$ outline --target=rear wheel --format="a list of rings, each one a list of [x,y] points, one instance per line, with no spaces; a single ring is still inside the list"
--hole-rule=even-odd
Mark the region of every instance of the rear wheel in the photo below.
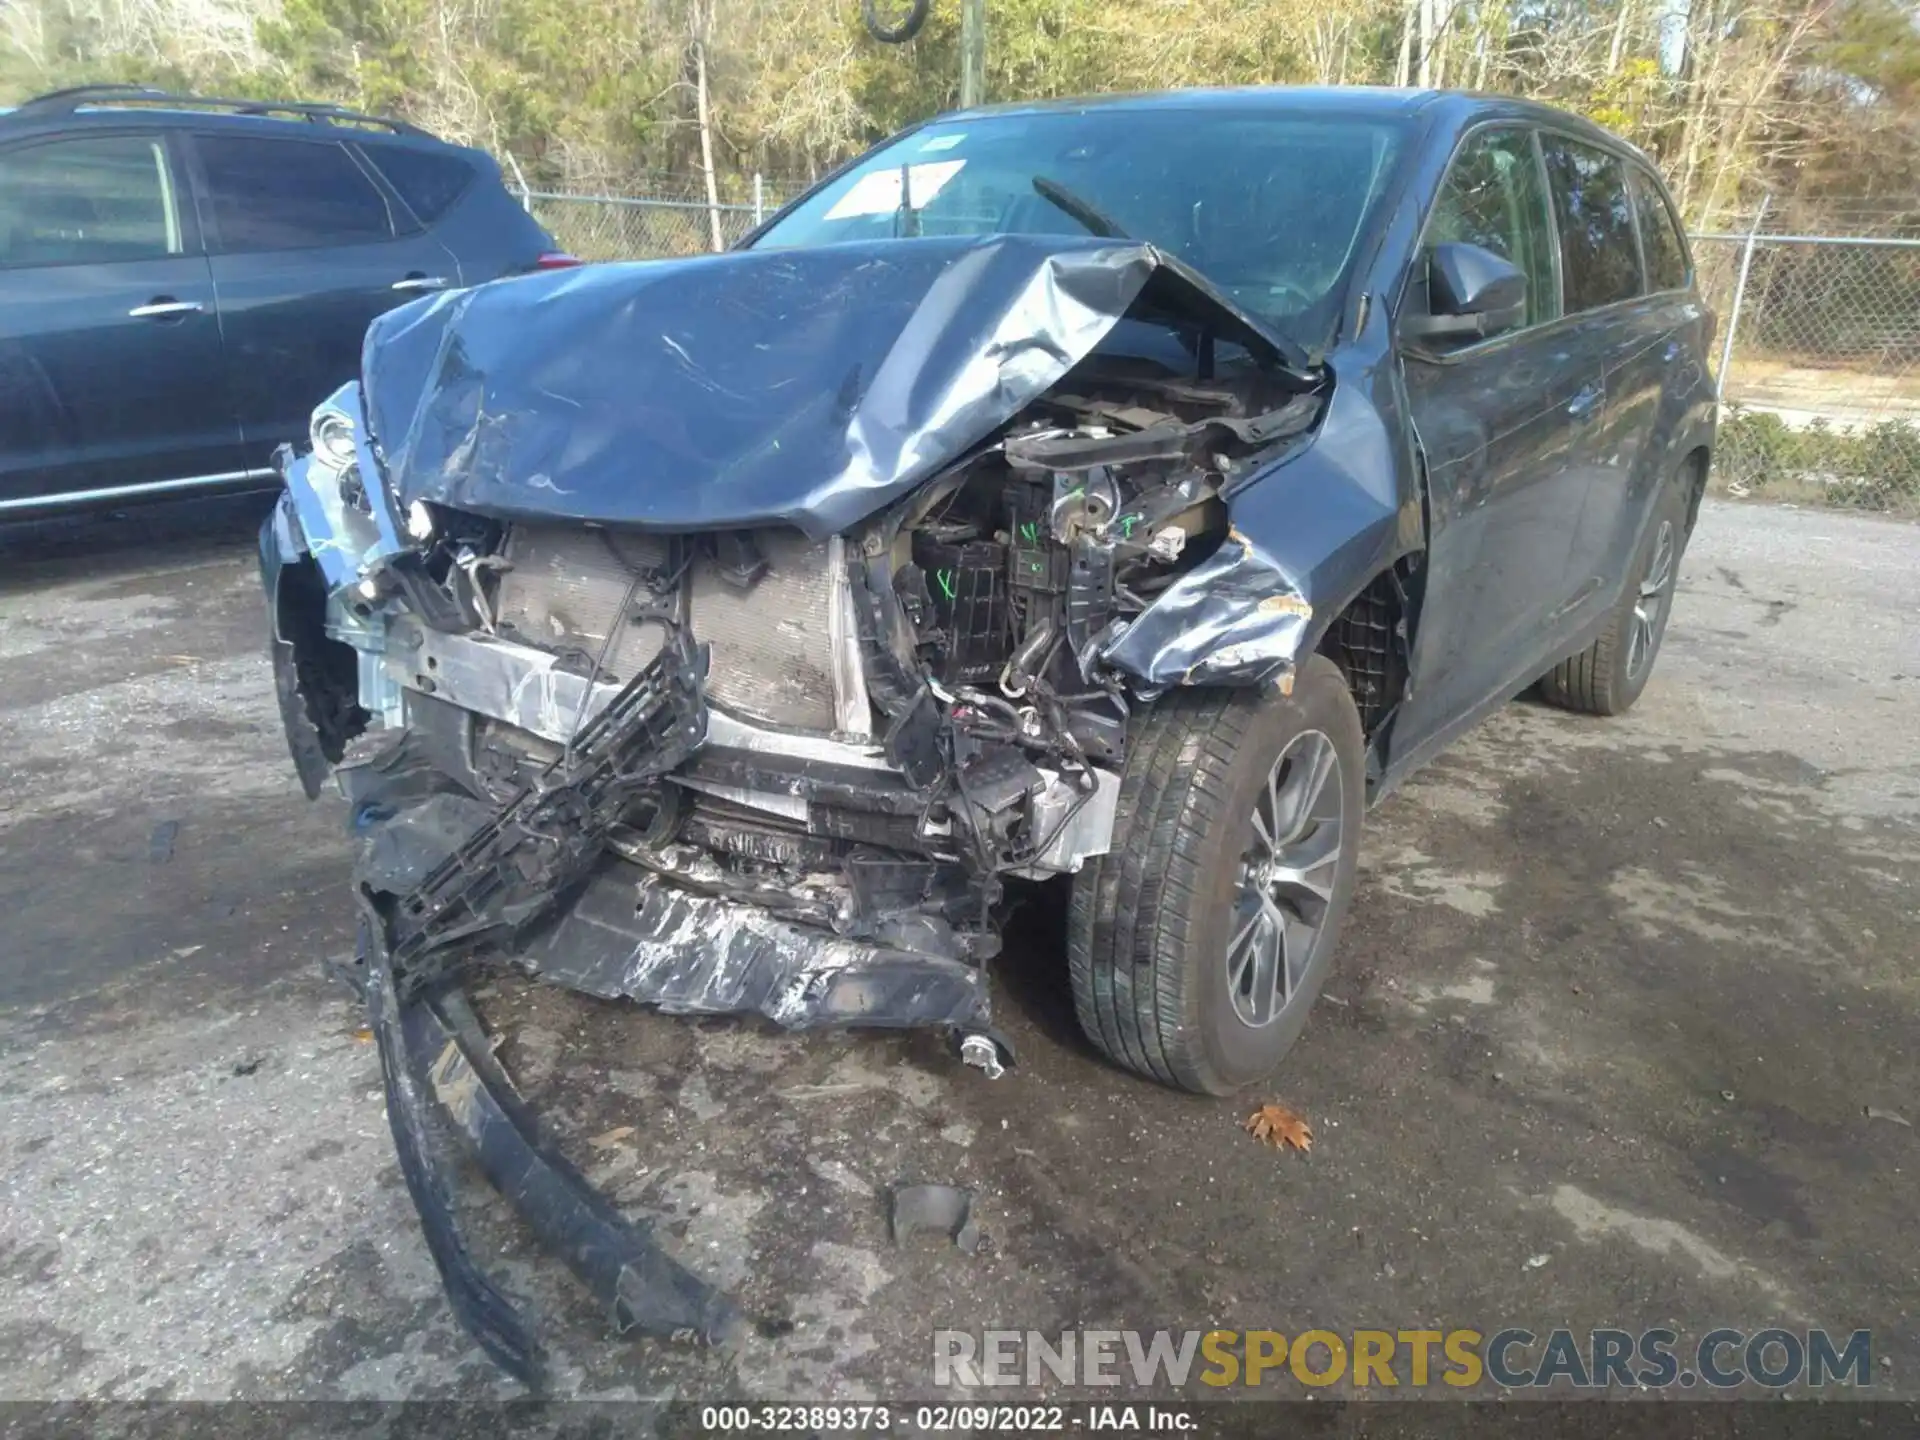
[[[1358,714],[1337,666],[1315,654],[1300,668],[1292,694],[1215,691],[1175,692],[1143,714],[1133,728],[1111,852],[1094,860],[1075,878],[1069,921],[1069,962],[1078,1020],[1093,1043],[1115,1062],[1166,1085],[1223,1095],[1269,1075],[1298,1038],[1330,967],[1336,937],[1353,888],[1364,797],[1364,745]]]
[[[1538,683],[1542,698],[1559,707],[1590,715],[1621,715],[1637,701],[1651,675],[1666,628],[1687,531],[1687,497],[1683,485],[1668,485],[1641,545],[1631,579],[1604,632],[1590,647],[1555,666]]]

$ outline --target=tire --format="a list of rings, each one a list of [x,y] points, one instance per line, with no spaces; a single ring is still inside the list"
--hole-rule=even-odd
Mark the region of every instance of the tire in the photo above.
[[[1364,797],[1364,742],[1357,710],[1338,667],[1316,654],[1298,671],[1293,692],[1176,691],[1135,718],[1118,805],[1112,852],[1090,861],[1074,881],[1068,920],[1069,969],[1078,1021],[1093,1044],[1114,1063],[1169,1086],[1200,1093],[1225,1095],[1270,1075],[1298,1038],[1326,977],[1354,884]],[[1280,971],[1250,952],[1276,934],[1260,902],[1262,871],[1245,863],[1262,855],[1253,817],[1267,820],[1277,805],[1268,778],[1279,773],[1279,809],[1287,811],[1307,788],[1323,753],[1335,762],[1297,839],[1279,850],[1326,898],[1278,873],[1271,910],[1289,918],[1296,954],[1283,996],[1252,982]],[[1238,940],[1234,971],[1229,973],[1229,944]],[[1309,943],[1305,935],[1315,914],[1320,922]]]
[[[1574,712],[1606,716],[1623,714],[1638,700],[1652,674],[1670,614],[1679,565],[1688,535],[1688,497],[1682,483],[1668,484],[1651,519],[1627,584],[1603,634],[1587,649],[1559,663],[1539,681],[1539,693],[1548,703]]]
[[[910,0],[906,13],[890,25],[880,18],[877,0],[862,0],[862,18],[869,33],[875,40],[889,44],[903,44],[917,36],[925,24],[930,8],[930,0]]]

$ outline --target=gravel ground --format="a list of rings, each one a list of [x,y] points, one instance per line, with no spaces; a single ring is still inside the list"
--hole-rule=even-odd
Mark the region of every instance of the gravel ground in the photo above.
[[[506,1060],[567,1149],[628,1213],[654,1217],[673,1252],[779,1323],[731,1357],[610,1338],[580,1290],[488,1201],[472,1217],[497,1274],[538,1309],[560,1394],[893,1398],[928,1394],[933,1327],[1472,1327],[1872,1328],[1876,1393],[1914,1396],[1920,1252],[1912,1242],[1920,1114],[1920,992],[1911,937],[1920,914],[1920,528],[1830,514],[1710,503],[1687,561],[1660,671],[1634,715],[1595,722],[1516,702],[1371,816],[1360,892],[1328,997],[1271,1093],[1315,1120],[1313,1153],[1276,1155],[1240,1131],[1247,1106],[1167,1094],[1104,1067],[1074,1032],[1053,906],[1028,905],[998,971],[1003,1013],[1024,1064],[997,1084],[955,1065],[932,1036],[796,1038],[744,1023],[677,1021],[500,982],[481,998]],[[272,704],[249,530],[259,505],[245,501],[0,533],[0,1156],[11,1194],[0,1224],[0,1393],[17,1398],[433,1397],[514,1394],[450,1321],[390,1153],[373,1051],[315,962],[348,947],[341,805],[299,797]],[[971,1185],[989,1243],[982,1254],[889,1245],[882,1195],[902,1179]]]

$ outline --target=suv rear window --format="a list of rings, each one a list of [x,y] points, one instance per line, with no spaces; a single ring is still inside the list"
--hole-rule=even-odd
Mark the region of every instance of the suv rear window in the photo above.
[[[212,220],[222,248],[229,252],[264,251],[388,240],[395,234],[387,202],[369,176],[340,143],[204,134],[195,136]]]
[[[1565,311],[1570,314],[1630,299],[1642,292],[1641,269],[1624,163],[1608,152],[1550,133],[1541,136],[1560,235]]]
[[[1686,252],[1671,212],[1654,181],[1636,169],[1632,178],[1649,289],[1655,291],[1681,289],[1686,285],[1688,268]]]
[[[30,146],[0,153],[0,267],[126,262],[180,255],[183,245],[164,144],[152,136],[102,135]]]
[[[463,157],[395,145],[365,145],[361,150],[421,222],[433,224],[460,198],[474,178],[473,166]]]

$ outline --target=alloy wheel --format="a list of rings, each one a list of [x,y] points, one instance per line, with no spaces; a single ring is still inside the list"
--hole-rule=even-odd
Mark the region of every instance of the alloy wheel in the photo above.
[[[1241,858],[1232,932],[1225,959],[1230,1000],[1237,1019],[1252,1029],[1274,1024],[1299,992],[1322,939],[1334,887],[1346,817],[1341,763],[1331,738],[1318,730],[1307,730],[1290,740],[1272,767],[1251,816],[1251,838]]]
[[[1637,680],[1650,661],[1658,642],[1661,623],[1670,600],[1676,560],[1675,527],[1672,521],[1663,519],[1657,531],[1653,553],[1635,599],[1628,642],[1627,673],[1628,680]]]

